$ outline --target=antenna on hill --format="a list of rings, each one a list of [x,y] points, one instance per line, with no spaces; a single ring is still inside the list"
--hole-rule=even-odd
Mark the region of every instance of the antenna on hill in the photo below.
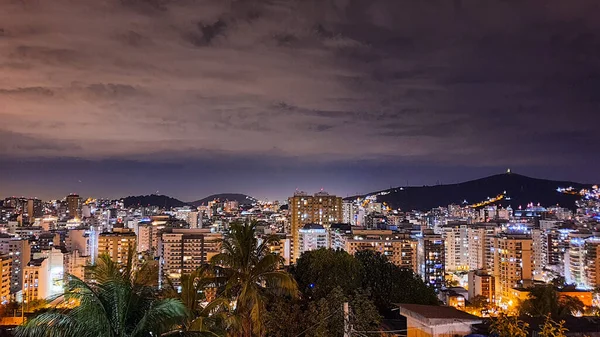
[[[511,170],[512,169],[508,168],[506,173],[509,174],[511,174]]]

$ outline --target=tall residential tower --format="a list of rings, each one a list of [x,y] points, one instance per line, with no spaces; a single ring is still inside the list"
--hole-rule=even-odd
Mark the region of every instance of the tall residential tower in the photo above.
[[[303,192],[296,192],[293,197],[288,198],[293,249],[292,260],[294,264],[300,254],[299,230],[306,224],[317,224],[327,228],[333,223],[339,223],[342,219],[342,198],[322,191],[311,196]]]

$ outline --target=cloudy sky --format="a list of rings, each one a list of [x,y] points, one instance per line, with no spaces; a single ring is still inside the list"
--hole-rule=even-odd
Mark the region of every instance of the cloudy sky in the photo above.
[[[17,195],[59,197],[71,192],[107,197],[157,192],[190,201],[215,192],[243,192],[262,198],[282,198],[297,188],[312,192],[321,188],[343,195],[407,184],[416,185],[455,182],[501,172],[507,169],[530,175],[588,182],[600,182],[600,19],[600,2],[593,0],[97,0],[0,0],[0,196]]]

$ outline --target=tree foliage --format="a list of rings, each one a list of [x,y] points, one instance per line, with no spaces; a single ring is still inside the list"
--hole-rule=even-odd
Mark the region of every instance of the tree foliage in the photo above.
[[[174,286],[172,280],[168,279],[167,285],[164,291],[164,296],[171,298],[177,298],[184,304],[188,312],[188,315],[183,323],[184,334],[196,336],[222,336],[226,333],[224,328],[227,318],[226,314],[229,308],[229,301],[221,299],[214,300],[203,306],[201,305],[207,301],[206,292],[213,290],[217,285],[214,273],[209,265],[204,265],[193,272],[189,274],[183,274],[180,279],[181,291],[178,291]]]
[[[178,299],[158,299],[146,276],[148,270],[144,265],[135,267],[130,262],[123,266],[112,261],[107,255],[99,257],[98,265],[93,269],[94,281],[87,282],[70,275],[62,302],[68,304],[76,301],[79,305],[69,310],[54,309],[38,315],[16,330],[16,337],[146,337],[151,334],[157,336],[180,324],[187,314],[184,305]]]
[[[298,260],[293,272],[302,293],[309,297],[317,300],[325,297],[334,289],[339,287],[345,295],[349,295],[361,287],[363,273],[359,261],[345,251],[328,249],[321,249],[303,253]]]
[[[367,250],[356,252],[355,257],[360,264],[361,278],[361,287],[371,293],[373,300],[381,313],[387,316],[397,303],[430,304],[435,306],[438,302],[435,292],[422,281],[412,270],[400,268],[389,261],[386,256],[380,253]]]
[[[306,324],[306,302],[298,298],[282,297],[275,297],[268,303],[268,309],[265,321],[265,326],[269,336],[274,337],[298,336],[305,328]]]
[[[343,333],[344,322],[343,303],[348,302],[350,310],[349,320],[354,330],[361,331],[377,330],[381,318],[375,306],[366,293],[356,292],[348,297],[340,287],[335,287],[327,296],[320,299],[302,302],[284,300],[274,304],[269,311],[267,322],[269,336],[281,337],[302,335],[308,337],[341,337]]]
[[[260,244],[255,234],[256,222],[232,223],[227,239],[222,241],[222,253],[215,255],[211,260],[211,264],[216,267],[216,276],[225,282],[218,299],[225,301],[231,300],[236,304],[230,313],[227,329],[232,336],[262,336],[266,333],[264,323],[266,312],[266,304],[269,296],[297,296],[297,284],[291,274],[280,269],[283,264],[283,258],[270,252],[269,245],[280,240],[277,236],[266,237]]]
[[[356,291],[370,294],[370,298],[377,308],[380,314],[386,317],[391,316],[394,304],[401,303],[429,304],[434,305],[438,303],[435,292],[429,287],[411,270],[400,268],[389,261],[386,256],[369,250],[359,251],[353,256],[344,251],[327,249],[321,249],[303,253],[298,260],[297,265],[293,272],[303,293],[310,298],[317,301],[328,296],[334,289],[339,288],[345,296],[353,296]]]
[[[568,331],[564,326],[564,321],[555,322],[549,315],[546,318],[541,330],[539,334],[540,337],[566,337],[566,332]]]
[[[489,308],[490,304],[488,298],[485,296],[481,295],[477,295],[475,296],[469,300],[469,307],[482,310]]]
[[[508,316],[504,314],[500,314],[500,315],[492,320],[490,328],[491,332],[500,337],[527,337],[528,333],[527,329],[529,325],[516,317]]]
[[[534,317],[543,317],[549,315],[554,319],[568,316],[577,311],[583,311],[584,304],[577,298],[566,296],[562,296],[558,293],[553,285],[540,285],[540,286],[531,287],[528,299],[522,302],[520,306],[520,310],[521,314],[525,314]]]

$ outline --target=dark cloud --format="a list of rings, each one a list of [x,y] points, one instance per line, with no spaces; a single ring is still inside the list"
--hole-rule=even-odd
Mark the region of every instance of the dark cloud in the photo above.
[[[20,45],[16,47],[10,56],[15,60],[24,61],[34,61],[49,65],[73,66],[82,61],[82,56],[79,52],[70,49],[56,48],[52,48],[41,46]]]
[[[58,156],[94,160],[139,158],[144,161],[168,160],[182,163],[193,158],[206,161],[221,153],[232,157],[307,158],[325,168],[327,163],[349,163],[358,159],[390,165],[470,166],[483,168],[520,165],[567,173],[564,162],[583,167],[600,164],[591,154],[595,149],[600,103],[600,4],[594,0],[479,1],[475,0],[348,0],[218,1],[118,0],[80,1],[58,0],[50,2],[0,2],[0,72],[0,128],[25,139],[0,148],[0,155],[36,158]],[[592,180],[596,172],[580,173]],[[15,145],[30,144],[26,152]],[[52,146],[37,146],[38,141]]]
[[[47,153],[60,154],[67,148],[74,149],[78,148],[78,145],[73,143],[63,142],[39,138],[33,134],[20,134],[5,130],[0,130],[0,151],[17,156],[28,157],[29,152],[38,152],[42,151]],[[37,125],[30,125],[34,127]]]
[[[26,87],[22,88],[20,87],[13,89],[0,89],[0,95],[14,95],[37,96],[53,96],[54,92],[51,89],[42,87]]]
[[[95,83],[86,86],[85,90],[94,95],[100,98],[109,99],[119,99],[128,98],[134,96],[141,96],[143,93],[138,89],[130,85],[122,84],[116,84],[110,83],[106,84],[100,83]]]

